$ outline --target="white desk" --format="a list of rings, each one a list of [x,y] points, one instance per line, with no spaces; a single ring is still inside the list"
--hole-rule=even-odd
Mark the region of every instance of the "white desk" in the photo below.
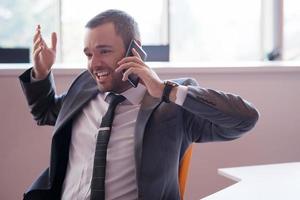
[[[276,164],[253,166],[230,168],[219,169],[219,174],[231,179],[237,181],[237,183],[211,195],[202,199],[203,200],[300,200],[300,162],[296,162],[294,163],[290,163]]]

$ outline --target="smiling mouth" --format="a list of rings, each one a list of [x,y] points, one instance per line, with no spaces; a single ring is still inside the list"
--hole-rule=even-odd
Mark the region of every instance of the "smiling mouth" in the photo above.
[[[109,71],[105,70],[106,71],[98,71],[94,72],[94,74],[97,80],[100,81],[100,82],[105,80],[109,75],[110,74]]]

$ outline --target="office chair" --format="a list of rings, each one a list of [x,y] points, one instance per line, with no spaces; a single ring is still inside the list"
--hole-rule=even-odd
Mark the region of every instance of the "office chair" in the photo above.
[[[193,144],[191,144],[188,148],[184,154],[184,155],[180,164],[179,173],[179,178],[180,196],[181,200],[183,200],[185,191],[187,178],[190,164],[190,162],[192,154],[192,150]]]

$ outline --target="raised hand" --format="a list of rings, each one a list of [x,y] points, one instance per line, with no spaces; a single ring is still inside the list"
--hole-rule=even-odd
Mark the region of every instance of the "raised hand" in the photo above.
[[[52,33],[51,38],[51,47],[49,48],[42,37],[41,32],[41,28],[39,24],[36,29],[36,32],[34,36],[33,43],[33,63],[34,61],[33,74],[34,78],[39,79],[43,79],[47,76],[51,69],[51,68],[55,61],[56,54],[57,36],[55,32]]]

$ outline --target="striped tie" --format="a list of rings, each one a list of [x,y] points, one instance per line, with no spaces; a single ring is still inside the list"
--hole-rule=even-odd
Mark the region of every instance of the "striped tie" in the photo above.
[[[96,147],[94,160],[93,173],[91,184],[91,200],[105,200],[105,181],[106,163],[107,147],[110,136],[111,130],[111,126],[113,121],[114,113],[116,106],[120,103],[125,100],[125,97],[121,95],[117,95],[113,93],[110,93],[107,97],[109,102],[109,106],[107,111],[103,117],[102,120],[100,127],[98,131]]]

